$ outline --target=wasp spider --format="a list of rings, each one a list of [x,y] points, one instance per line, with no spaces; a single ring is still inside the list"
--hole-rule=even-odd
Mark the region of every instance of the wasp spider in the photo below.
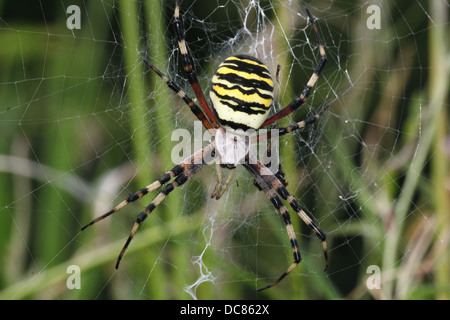
[[[207,103],[192,65],[186,44],[180,13],[179,1],[176,1],[174,19],[176,34],[186,74],[200,107],[177,85],[160,72],[155,66],[145,60],[146,64],[175,92],[181,97],[194,114],[211,133],[214,138],[212,142],[177,165],[167,172],[158,180],[131,195],[111,210],[84,226],[82,230],[116,212],[131,202],[135,201],[152,191],[165,185],[163,189],[149,205],[139,214],[128,238],[117,260],[116,267],[117,268],[128,246],[140,225],[171,191],[182,185],[206,165],[205,156],[209,154],[218,154],[218,182],[212,196],[219,199],[231,179],[232,174],[223,182],[220,167],[232,169],[238,164],[242,164],[252,176],[258,189],[263,191],[283,217],[292,248],[294,261],[279,278],[258,290],[264,290],[277,284],[301,262],[301,256],[289,212],[280,198],[286,200],[290,206],[313,231],[322,242],[326,269],[328,264],[326,238],[325,233],[321,231],[286,188],[286,184],[281,166],[277,173],[273,174],[264,163],[248,156],[248,137],[239,133],[239,129],[261,129],[273,124],[296,110],[306,101],[318,79],[327,61],[326,54],[312,14],[307,10],[308,17],[316,35],[320,56],[317,67],[299,97],[278,112],[268,117],[273,100],[273,83],[268,68],[257,58],[246,55],[235,55],[227,58],[219,66],[211,81],[210,95],[211,107]],[[279,128],[279,136],[283,135],[316,122],[329,106],[327,105],[314,116],[284,128]],[[258,141],[271,139],[270,131],[256,136]]]

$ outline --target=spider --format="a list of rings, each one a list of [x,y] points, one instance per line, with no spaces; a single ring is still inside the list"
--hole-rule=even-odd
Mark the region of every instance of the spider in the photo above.
[[[81,231],[116,212],[128,204],[165,185],[163,189],[145,209],[139,214],[128,238],[117,260],[116,269],[118,268],[124,254],[140,225],[166,197],[172,191],[183,184],[208,164],[205,159],[208,154],[216,155],[218,160],[216,164],[218,182],[211,196],[219,200],[232,176],[233,170],[225,182],[222,178],[221,167],[233,169],[241,163],[252,177],[257,188],[265,193],[284,220],[292,249],[294,261],[280,277],[257,291],[265,290],[277,284],[293,270],[302,260],[289,212],[280,198],[284,199],[299,216],[313,231],[322,243],[326,270],[328,263],[326,236],[300,206],[296,199],[287,191],[281,164],[277,173],[273,174],[264,163],[250,156],[248,150],[250,136],[241,133],[248,128],[256,130],[267,127],[295,111],[307,100],[327,61],[325,50],[313,17],[307,8],[306,11],[316,36],[321,59],[299,97],[268,118],[273,99],[273,83],[268,68],[257,58],[246,55],[234,55],[227,58],[220,64],[211,81],[210,94],[211,108],[208,104],[198,81],[185,40],[185,35],[180,13],[179,0],[175,4],[174,21],[177,39],[187,78],[197,98],[200,107],[175,83],[170,80],[148,61],[144,61],[186,104],[203,125],[213,136],[212,142],[174,167],[160,178],[144,188],[130,195],[115,207],[84,226]],[[326,104],[316,115],[278,130],[279,137],[314,123],[321,117],[328,107]],[[271,136],[270,131],[250,137],[256,141],[270,140]]]

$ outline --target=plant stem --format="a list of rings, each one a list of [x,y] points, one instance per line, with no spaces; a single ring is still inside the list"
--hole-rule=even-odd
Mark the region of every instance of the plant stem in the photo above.
[[[123,246],[123,238],[100,248],[96,247],[91,251],[80,255],[76,255],[72,258],[50,268],[44,266],[41,271],[31,277],[15,283],[0,292],[0,299],[21,299],[26,298],[43,291],[51,286],[65,281],[70,276],[66,272],[68,266],[73,265],[79,266],[82,273],[84,273],[106,263],[112,263],[116,258],[117,254]],[[199,215],[195,215],[195,219],[187,218],[175,220],[171,225],[170,229],[164,230],[156,226],[140,232],[139,241],[135,241],[127,250],[127,255],[166,240],[168,236],[175,236],[183,234],[199,228],[200,222]]]
[[[446,21],[439,21],[444,16],[438,12],[445,12],[445,8],[438,9],[439,5],[442,5],[441,1],[435,0],[431,7],[435,11],[434,20],[434,26],[430,29],[430,57],[432,57],[432,64],[442,61],[442,64],[437,64],[430,68],[430,85],[429,83],[430,95],[429,102],[424,111],[423,133],[419,138],[416,153],[407,172],[405,181],[403,185],[402,191],[394,207],[394,218],[391,227],[387,232],[385,241],[386,247],[383,262],[383,272],[393,272],[396,266],[399,244],[405,219],[413,202],[413,197],[417,187],[423,169],[428,158],[428,155],[435,138],[436,128],[436,123],[440,121],[444,106],[444,102],[448,89],[448,71],[445,67],[444,46],[445,42],[443,29]],[[383,289],[384,297],[389,299],[393,297],[394,280],[388,280],[383,285]]]

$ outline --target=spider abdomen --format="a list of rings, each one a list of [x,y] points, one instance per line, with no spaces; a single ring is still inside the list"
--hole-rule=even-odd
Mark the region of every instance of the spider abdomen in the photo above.
[[[253,57],[245,55],[237,55],[226,58],[219,66],[212,79],[210,92],[210,96],[213,106],[213,111],[219,123],[228,130],[246,129],[259,129],[267,117],[273,100],[273,82],[268,68],[260,61]]]

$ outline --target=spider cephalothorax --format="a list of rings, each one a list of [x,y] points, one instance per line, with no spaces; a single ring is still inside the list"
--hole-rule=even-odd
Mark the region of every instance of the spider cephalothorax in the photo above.
[[[258,189],[264,192],[283,217],[292,248],[294,261],[278,279],[260,289],[264,290],[278,283],[300,263],[301,257],[294,229],[291,223],[289,212],[280,198],[287,201],[289,205],[312,230],[322,242],[326,268],[328,264],[326,240],[325,235],[302,209],[297,201],[286,189],[287,184],[280,164],[276,172],[272,172],[264,161],[259,160],[249,152],[250,143],[271,139],[271,132],[260,133],[256,131],[277,122],[297,109],[307,100],[326,63],[326,54],[313,18],[307,9],[307,14],[316,34],[320,56],[318,64],[310,79],[298,98],[270,117],[269,113],[273,100],[273,83],[268,68],[256,58],[246,55],[235,55],[227,58],[220,65],[212,78],[210,91],[211,109],[206,101],[191,62],[185,40],[183,27],[181,22],[179,1],[176,1],[174,19],[176,34],[187,77],[197,98],[200,107],[177,85],[160,72],[153,64],[144,60],[147,65],[162,78],[169,87],[180,96],[203,125],[214,137],[213,141],[178,164],[160,178],[144,188],[134,193],[111,210],[84,226],[82,230],[119,210],[129,203],[137,200],[156,189],[165,186],[162,190],[148,206],[139,214],[130,234],[117,260],[116,267],[117,269],[123,255],[134,236],[139,226],[164,199],[169,193],[183,184],[211,161],[206,160],[209,155],[215,154],[218,182],[212,196],[219,199],[232,179],[232,171],[224,182],[221,171],[222,166],[233,170],[239,164],[244,166],[253,178]],[[316,115],[286,127],[277,129],[277,135],[281,136],[316,122],[329,106],[325,105]]]

